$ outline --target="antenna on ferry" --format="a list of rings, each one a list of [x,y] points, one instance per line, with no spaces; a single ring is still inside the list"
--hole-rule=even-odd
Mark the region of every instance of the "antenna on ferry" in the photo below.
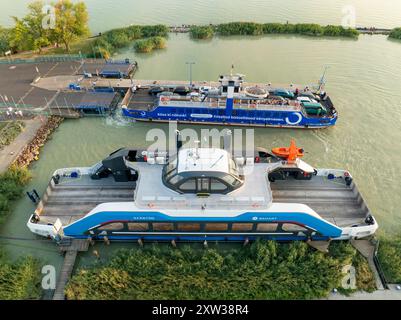
[[[230,75],[233,76],[234,64],[232,64],[231,68]]]
[[[231,153],[232,143],[232,131],[227,129],[225,132],[223,140],[224,151],[225,150],[229,153]]]
[[[176,130],[176,143],[177,153],[181,148],[183,143],[182,142],[182,138],[181,134],[179,130]]]
[[[196,140],[194,141],[195,145],[195,151],[196,149],[195,155],[198,160],[199,158],[199,147],[200,141],[198,140]]]
[[[319,93],[323,88],[326,82],[325,78],[327,70],[328,70],[329,66],[326,66],[323,73],[321,79],[320,77],[318,91]]]

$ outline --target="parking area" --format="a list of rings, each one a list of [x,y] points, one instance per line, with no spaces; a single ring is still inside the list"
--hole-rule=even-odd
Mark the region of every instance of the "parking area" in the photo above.
[[[126,74],[132,66],[131,64],[107,63],[103,60],[80,61],[57,61],[51,62],[47,61],[34,63],[0,63],[0,111],[13,107],[20,109],[39,107],[43,107],[50,104],[56,98],[57,90],[55,90],[56,86],[49,86],[53,89],[47,89],[34,86],[32,84],[38,77],[52,79],[57,79],[57,76],[66,76],[81,75],[85,72],[96,72],[96,70],[108,70],[106,71],[118,70]],[[70,93],[69,101],[75,102],[75,100],[80,101],[82,95],[78,94],[76,100]]]
[[[45,106],[50,99],[55,95],[55,91],[46,90],[34,87],[30,84],[38,77],[46,77],[54,75],[72,75],[77,73],[81,68],[81,62],[69,61],[71,62],[50,62],[15,64],[0,64],[0,106],[4,108],[10,106],[25,107],[40,107]]]

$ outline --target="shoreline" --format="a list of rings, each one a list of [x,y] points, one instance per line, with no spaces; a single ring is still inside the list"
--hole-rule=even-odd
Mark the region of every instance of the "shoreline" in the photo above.
[[[49,116],[41,126],[37,130],[34,137],[29,141],[26,142],[26,145],[16,158],[11,164],[11,166],[16,166],[21,168],[25,167],[26,168],[34,161],[39,160],[40,150],[45,144],[49,139],[52,134],[59,126],[63,122],[64,118],[57,116]]]
[[[107,58],[119,50],[136,43],[137,41],[142,42],[158,37],[168,38],[168,34],[188,33],[190,37],[196,40],[207,40],[217,36],[221,36],[226,37],[236,35],[247,37],[251,36],[286,35],[291,35],[308,36],[313,38],[317,37],[358,39],[359,35],[386,35],[388,39],[397,39],[396,32],[399,28],[396,27],[392,29],[373,27],[363,27],[357,26],[352,28],[348,28],[336,25],[328,25],[309,23],[297,23],[293,24],[288,22],[284,23],[276,23],[236,22],[229,22],[217,24],[193,24],[171,25],[158,24],[158,25],[132,25],[115,28],[100,32],[78,40],[71,44],[72,50],[68,53],[63,46],[51,46],[43,47],[41,53],[36,50],[32,50],[19,52],[6,56],[1,56],[0,61],[11,61],[14,59],[28,59],[32,57],[38,57],[52,55],[75,54],[79,53],[84,57],[90,58],[99,55]],[[151,32],[147,31],[139,31],[139,35],[132,35],[139,30],[147,30],[153,29]],[[125,40],[122,43],[115,39],[123,36]],[[137,50],[140,52],[150,53],[154,50],[143,51]],[[203,33],[208,29],[207,34]]]

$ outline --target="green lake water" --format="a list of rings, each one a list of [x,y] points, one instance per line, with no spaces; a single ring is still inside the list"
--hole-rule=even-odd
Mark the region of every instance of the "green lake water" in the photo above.
[[[350,12],[349,6],[352,6],[355,13],[355,24],[358,26],[371,27],[369,26],[392,28],[396,26],[401,26],[401,2],[397,0],[304,0],[208,0],[154,0],[150,1],[144,0],[85,0],[90,14],[90,26],[93,33],[100,32],[112,28],[124,26],[131,24],[153,24],[162,23],[171,25],[190,24],[204,24],[234,21],[279,22],[334,24],[340,25],[345,15]],[[1,0],[0,25],[8,25],[12,24],[11,16],[21,16],[26,12],[26,8],[30,0]],[[46,4],[53,1],[45,1]]]
[[[350,170],[369,207],[379,223],[381,232],[390,233],[399,231],[401,226],[401,173],[401,42],[387,40],[386,36],[360,36],[358,40],[317,38],[294,36],[237,37],[215,38],[209,41],[194,41],[184,34],[173,35],[169,37],[167,49],[144,55],[135,54],[132,48],[124,49],[116,58],[128,57],[138,61],[140,67],[135,77],[139,79],[171,79],[184,80],[188,78],[187,61],[195,61],[193,76],[195,80],[216,80],[218,75],[229,71],[231,64],[235,64],[235,71],[245,74],[247,81],[281,83],[317,83],[325,66],[329,66],[326,87],[339,113],[339,120],[335,127],[322,130],[255,129],[255,146],[269,147],[287,145],[292,137],[308,152],[304,159],[315,167],[342,168]],[[360,10],[361,24],[391,27],[401,23],[401,3],[394,1],[371,1],[368,9],[365,1],[303,1],[302,9],[299,1],[197,1],[192,9],[184,10],[187,1],[169,1],[165,11],[161,9],[161,4],[168,1],[136,1],[124,7],[124,1],[87,1],[91,16],[91,28],[97,31],[131,23],[205,23],[237,20],[284,21],[335,23],[337,18],[341,16],[341,4],[354,3]],[[119,147],[135,147],[146,146],[145,136],[148,129],[155,127],[166,129],[166,124],[126,123],[118,119],[87,118],[78,120],[66,120],[42,150],[39,161],[31,166],[33,179],[27,189],[35,188],[42,194],[55,168],[92,165]],[[25,224],[34,207],[26,197],[16,204],[12,215],[0,230],[0,235],[27,238],[33,241],[1,240],[13,257],[31,253],[58,266],[62,261],[53,243],[41,241],[30,233]],[[3,1],[2,7],[8,9],[9,15],[21,13],[26,1]],[[242,9],[237,11],[224,9],[228,2]],[[0,24],[7,20],[3,9],[0,15]],[[89,252],[83,259],[88,262],[94,259]],[[104,246],[100,243],[99,250],[105,250]],[[132,6],[132,15],[127,12]],[[340,14],[334,14],[339,7]],[[271,13],[277,9],[278,14]]]

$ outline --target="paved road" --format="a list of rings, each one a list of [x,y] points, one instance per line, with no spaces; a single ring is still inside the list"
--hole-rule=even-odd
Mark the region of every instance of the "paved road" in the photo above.
[[[37,131],[41,126],[45,120],[40,117],[36,117],[35,119],[23,121],[25,122],[25,127],[22,133],[19,134],[10,145],[3,148],[5,149],[0,150],[0,173],[6,171],[11,164],[18,156],[22,151],[27,144],[34,138]]]
[[[338,293],[333,293],[327,298],[325,299],[330,300],[401,300],[401,290],[397,290],[395,285],[389,285],[390,289],[388,290],[379,290],[372,292],[374,293],[359,292],[355,293],[348,297],[340,294]]]

